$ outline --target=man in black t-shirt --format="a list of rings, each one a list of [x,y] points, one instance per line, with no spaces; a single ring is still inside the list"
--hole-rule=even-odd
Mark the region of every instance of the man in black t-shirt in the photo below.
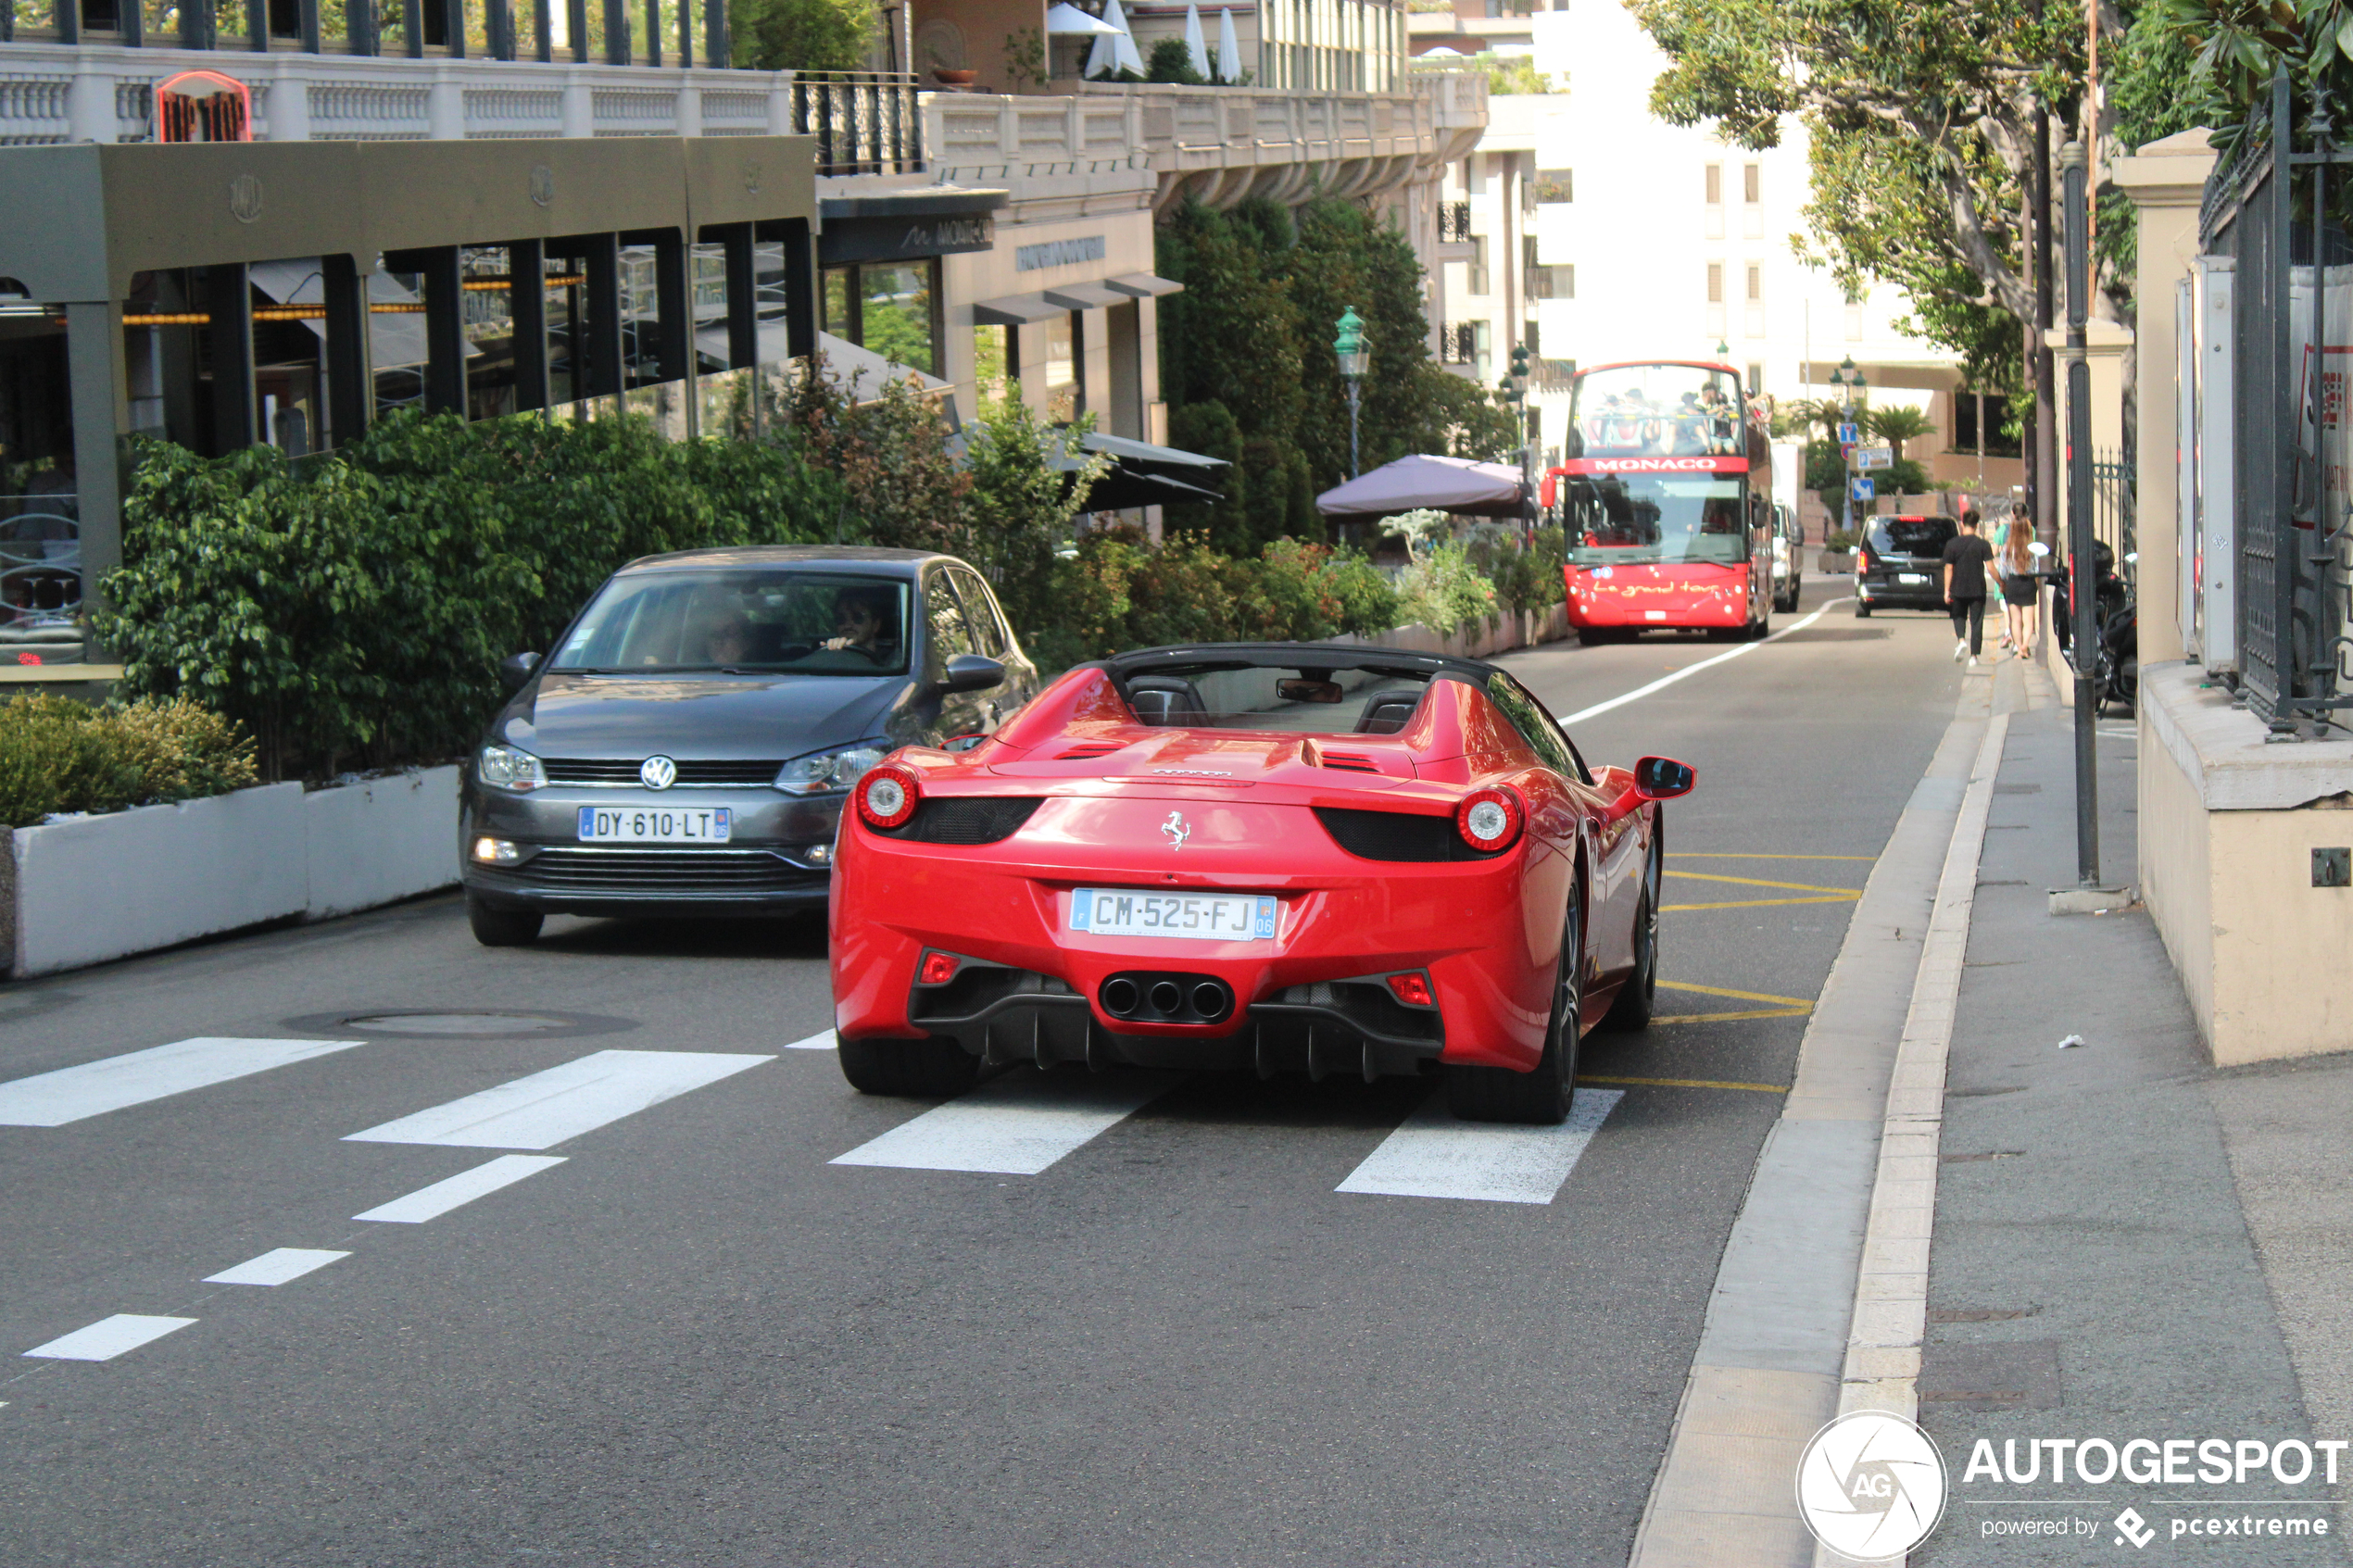
[[[1956,663],[1965,659],[1974,668],[1982,648],[1982,621],[1987,591],[1985,567],[1994,558],[1992,547],[1979,535],[1980,514],[1972,508],[1961,517],[1958,534],[1946,545],[1943,553],[1944,596],[1957,641],[1954,657]]]

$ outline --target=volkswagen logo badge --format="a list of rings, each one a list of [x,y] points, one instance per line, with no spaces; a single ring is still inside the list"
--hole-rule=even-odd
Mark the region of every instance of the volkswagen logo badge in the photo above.
[[[531,201],[542,207],[549,207],[555,193],[555,182],[552,170],[547,164],[535,164],[528,174],[527,189]]]
[[[657,755],[644,760],[639,769],[639,777],[642,784],[650,790],[660,791],[669,789],[676,782],[677,769],[675,762],[666,756]]]
[[[263,206],[263,190],[261,182],[258,175],[248,172],[240,174],[229,182],[227,189],[228,206],[233,217],[242,223],[254,223],[261,214]]]

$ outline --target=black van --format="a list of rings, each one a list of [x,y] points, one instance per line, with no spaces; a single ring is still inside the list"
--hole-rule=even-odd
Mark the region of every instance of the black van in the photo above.
[[[1878,607],[1943,609],[1945,602],[1943,585],[1943,552],[1959,532],[1955,519],[1939,516],[1894,516],[1870,519],[1856,561],[1856,617],[1867,618]]]

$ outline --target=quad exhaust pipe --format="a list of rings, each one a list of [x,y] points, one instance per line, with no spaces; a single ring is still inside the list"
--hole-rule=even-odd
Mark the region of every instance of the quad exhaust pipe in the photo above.
[[[1234,1010],[1234,995],[1227,983],[1214,976],[1149,972],[1130,972],[1112,975],[1101,984],[1098,995],[1104,1011],[1114,1018],[1141,1022],[1202,1024],[1224,1022]]]

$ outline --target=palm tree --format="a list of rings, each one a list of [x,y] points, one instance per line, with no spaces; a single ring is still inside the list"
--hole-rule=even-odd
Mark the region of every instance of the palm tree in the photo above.
[[[1865,416],[1863,422],[1871,434],[1894,447],[1894,458],[1898,462],[1904,461],[1904,442],[1934,433],[1937,427],[1930,417],[1918,408],[1905,406],[1893,407],[1873,410]]]

